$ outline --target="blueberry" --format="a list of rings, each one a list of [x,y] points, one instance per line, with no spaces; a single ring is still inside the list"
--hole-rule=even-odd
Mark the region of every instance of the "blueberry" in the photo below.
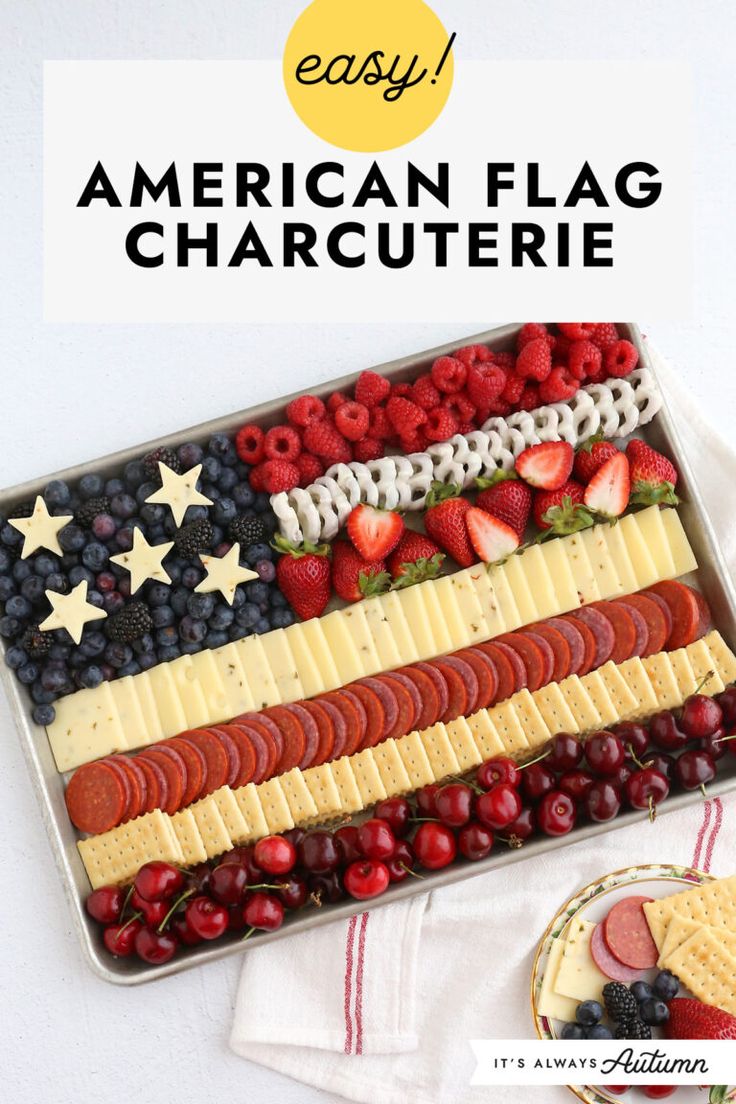
[[[245,559],[248,565],[254,567],[259,561],[268,560],[272,560],[273,556],[273,551],[270,546],[262,542],[260,542],[250,546],[245,553]]]
[[[117,495],[125,492],[125,485],[122,479],[116,478],[111,478],[105,482],[104,493],[111,498]]]
[[[239,625],[236,621],[228,630],[228,636],[230,641],[236,641],[252,634],[253,630],[244,626]]]
[[[22,619],[27,618],[31,615],[32,609],[31,603],[27,599],[21,595],[13,595],[6,601],[5,612],[12,618]]]
[[[211,617],[215,607],[215,596],[212,594],[201,594],[193,593],[189,598],[187,604],[187,610],[189,615],[193,618],[200,620],[206,621]]]
[[[251,509],[255,500],[255,494],[251,488],[247,483],[238,483],[232,490],[232,498],[240,512]]]
[[[17,583],[21,583],[33,574],[33,570],[32,565],[27,561],[19,560],[13,565],[12,572],[12,577]]]
[[[6,602],[16,591],[16,583],[12,576],[4,575],[0,577],[0,602]]]
[[[151,650],[142,653],[138,655],[138,663],[141,670],[148,670],[157,665],[158,661],[155,652]]]
[[[173,625],[164,627],[158,630],[156,634],[156,641],[162,648],[178,645],[179,636],[177,628]]]
[[[216,502],[221,496],[220,491],[217,485],[213,483],[205,483],[201,488],[202,493],[206,495],[212,502]]]
[[[269,593],[269,589],[267,584],[259,581],[257,582],[253,581],[246,584],[245,588],[248,600],[256,604],[268,601]]]
[[[51,725],[55,719],[55,710],[51,704],[44,704],[35,706],[32,712],[32,717],[35,723],[45,727]]]
[[[147,498],[154,494],[161,484],[159,482],[147,481],[142,484],[137,488],[135,496],[138,505],[142,507],[145,503]]]
[[[152,607],[164,607],[168,604],[171,593],[171,589],[169,585],[157,582],[151,582],[147,589],[147,602]]]
[[[104,480],[101,475],[94,473],[90,473],[83,476],[79,482],[78,489],[80,494],[83,499],[88,499],[102,495],[104,488]]]
[[[124,666],[132,660],[133,654],[132,649],[127,645],[121,642],[115,641],[109,643],[105,649],[104,656],[105,661],[114,668],[120,668]]]
[[[150,503],[142,505],[140,512],[141,519],[147,526],[152,527],[163,525],[166,515],[166,510],[163,505],[154,503]]]
[[[668,970],[664,970],[659,973],[655,979],[652,987],[654,995],[664,1001],[668,1001],[674,998],[678,993],[680,986],[678,979]]]
[[[68,485],[62,480],[52,480],[44,489],[43,496],[46,503],[49,507],[64,507],[68,505],[71,497],[71,493]]]
[[[242,586],[236,588],[231,605],[232,608],[236,611],[240,609],[245,604],[246,600],[245,592]]]
[[[217,433],[212,436],[208,443],[208,450],[211,455],[217,457],[227,466],[234,465],[237,461],[237,455],[233,441],[225,433]]]
[[[262,516],[262,522],[265,534],[267,538],[273,537],[278,528],[278,522],[275,516],[270,511]]]
[[[31,696],[35,704],[44,705],[49,705],[57,699],[57,695],[50,691],[45,690],[38,680],[31,687]]]
[[[651,998],[642,1002],[639,1009],[640,1016],[644,1023],[653,1026],[658,1026],[666,1022],[669,1018],[669,1009],[667,1004],[662,1000]]]
[[[139,673],[141,669],[139,664],[136,660],[132,660],[126,664],[125,664],[118,669],[118,676],[122,677],[135,675]]]
[[[133,541],[134,527],[132,522],[121,527],[117,532],[115,536],[115,541],[116,547],[123,551],[130,551],[133,546]]]
[[[18,619],[8,615],[0,617],[0,636],[8,639],[12,639],[18,635],[22,627],[21,623]]]
[[[142,460],[134,460],[125,465],[124,476],[125,482],[130,488],[135,489],[146,480],[146,471]]]
[[[225,534],[221,525],[213,525],[212,530],[212,539],[211,544],[218,556],[224,555],[228,549],[229,545],[228,541],[228,547],[221,549],[217,547],[224,541]]]
[[[63,594],[68,594],[71,588],[68,579],[64,574],[59,571],[55,571],[45,577],[45,585],[47,589]]]
[[[181,654],[180,649],[178,645],[162,646],[159,650],[158,659],[162,662],[167,662],[178,658]]]
[[[189,590],[182,585],[175,588],[171,594],[170,605],[175,615],[181,617],[186,613],[189,594]]]
[[[278,609],[271,614],[271,623],[274,628],[286,628],[293,624],[295,620],[293,612],[288,609]]]
[[[276,575],[276,569],[274,564],[269,560],[259,560],[255,565],[255,570],[262,581],[268,583],[273,582]]]
[[[131,495],[125,492],[121,492],[111,497],[111,511],[117,517],[124,520],[134,516],[137,510],[137,504],[135,498]]]
[[[251,471],[251,465],[239,460],[234,467],[234,469],[241,481],[248,479]]]
[[[82,670],[78,681],[83,688],[93,689],[100,685],[104,680],[103,672],[99,666],[95,665],[91,665]]]
[[[94,597],[100,593],[95,591],[90,591],[88,595],[88,601],[92,604],[104,609],[110,615],[120,612],[125,604],[125,600],[122,594],[118,591],[109,592],[103,595],[99,595],[99,601]]]
[[[110,541],[115,535],[119,524],[111,514],[103,513],[98,515],[93,519],[91,528],[94,535],[99,541]]]
[[[272,609],[284,608],[288,606],[288,601],[281,591],[275,589],[271,591],[270,599]]]
[[[230,606],[220,603],[215,608],[209,619],[210,628],[215,631],[221,631],[228,628],[232,623],[235,617],[235,613]]]
[[[171,580],[172,584],[176,584],[180,582],[183,569],[187,566],[185,562],[178,559],[166,562],[166,570]]]
[[[177,455],[184,471],[188,471],[193,467],[202,462],[204,455],[203,449],[198,445],[194,443],[187,443],[180,446],[177,451]]]
[[[203,571],[199,568],[193,565],[189,565],[182,573],[182,585],[190,590],[193,590],[203,578]]]
[[[221,647],[228,643],[229,639],[227,631],[222,631],[210,630],[204,640],[204,646],[209,649],[213,649]]]
[[[16,645],[8,648],[5,657],[5,664],[12,670],[17,670],[25,665],[29,662],[29,658],[26,652],[22,647]]]
[[[644,1001],[651,998],[653,995],[652,987],[647,983],[643,981],[635,981],[630,987],[632,993],[640,1005]]]
[[[107,639],[101,631],[97,630],[87,630],[83,635],[79,648],[87,658],[94,658],[104,652],[107,644]]]
[[[82,553],[82,563],[93,572],[101,572],[109,560],[109,553],[105,545],[97,541],[91,541],[84,549]]]
[[[598,1001],[592,1000],[587,1000],[578,1005],[576,1012],[576,1019],[578,1023],[585,1027],[589,1027],[600,1022],[603,1016],[603,1007]]]
[[[36,574],[41,577],[45,578],[58,571],[60,565],[56,556],[46,553],[41,553],[33,562],[33,567]]]
[[[57,694],[67,690],[69,679],[67,671],[62,667],[51,666],[49,663],[41,674],[41,685],[47,691]]]
[[[9,552],[5,548],[0,548],[0,574],[9,571],[13,561]]]
[[[86,541],[86,536],[84,530],[79,526],[75,524],[69,524],[62,529],[58,535],[59,544],[65,552],[77,552],[84,548]]]
[[[145,633],[140,637],[131,643],[133,651],[138,655],[153,651],[154,646],[154,641],[153,636],[149,633]]]
[[[24,539],[24,535],[18,530],[6,522],[0,530],[0,540],[8,547],[14,547],[20,544]]]
[[[187,613],[182,619],[179,625],[179,635],[182,641],[186,643],[201,643],[204,639],[207,633],[207,626],[205,622],[194,618]]]
[[[25,685],[30,685],[35,682],[39,675],[39,671],[37,666],[35,663],[29,662],[18,668],[16,672],[18,679]]]
[[[73,671],[78,672],[87,665],[87,659],[81,651],[77,648],[73,652],[68,662],[70,667]],[[78,677],[77,680],[77,685],[78,684]]]
[[[586,1029],[577,1023],[566,1023],[563,1027],[560,1034],[560,1038],[564,1040],[581,1040],[586,1038]]]
[[[251,602],[246,602],[237,612],[235,618],[237,624],[247,629],[252,629],[260,618],[260,611],[257,605]]]
[[[262,514],[270,510],[270,496],[264,492],[261,492],[255,495],[254,508],[257,514]]]
[[[219,460],[212,455],[205,457],[202,463],[202,467],[201,478],[203,483],[216,483],[220,473],[221,467]]]
[[[609,1040],[613,1038],[613,1035],[609,1027],[602,1024],[595,1024],[587,1029],[586,1036],[587,1040]]]
[[[95,586],[95,574],[81,564],[70,569],[68,576],[71,587],[77,586],[81,581],[86,581],[89,587]]]
[[[258,634],[268,633],[271,629],[270,621],[265,617],[261,617],[254,627],[254,632]]]
[[[180,645],[181,653],[187,655],[185,654],[191,655],[196,654],[203,650],[204,645],[203,642],[183,641]]]
[[[238,475],[233,467],[224,467],[221,471],[218,481],[218,486],[221,492],[226,494],[232,491],[238,482]]]
[[[175,618],[174,612],[169,605],[152,607],[151,612],[151,616],[154,627],[158,629],[173,625]]]
[[[215,504],[213,511],[213,516],[215,523],[219,526],[227,526],[237,515],[237,508],[233,498],[221,497]]]

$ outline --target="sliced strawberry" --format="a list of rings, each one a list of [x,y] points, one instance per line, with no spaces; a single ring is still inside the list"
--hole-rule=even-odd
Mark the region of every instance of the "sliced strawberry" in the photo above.
[[[405,528],[403,520],[397,513],[362,503],[354,508],[347,521],[347,531],[351,541],[364,560],[371,561],[384,559],[399,543]]]
[[[632,488],[632,503],[646,505],[665,503],[676,505],[679,501],[675,491],[678,478],[678,473],[670,460],[640,439],[632,439],[626,449],[626,455],[629,462]]]
[[[465,517],[467,528],[473,547],[481,560],[487,563],[495,563],[506,558],[519,547],[520,539],[516,530],[499,519],[476,507],[469,507]]]
[[[425,528],[430,537],[462,567],[468,567],[476,562],[476,556],[471,543],[465,521],[465,516],[470,506],[467,500],[459,496],[460,487],[449,484],[434,483],[427,500],[429,506],[424,517]]]
[[[564,441],[544,442],[524,450],[517,458],[515,467],[519,476],[532,486],[545,490],[556,490],[570,477],[574,461],[574,451],[572,445]]]
[[[612,443],[604,440],[600,433],[591,437],[579,446],[576,451],[573,471],[576,478],[583,484],[587,484],[603,464],[618,451]]]
[[[628,506],[631,481],[628,461],[624,453],[617,452],[615,456],[610,457],[595,474],[585,490],[584,503],[588,508],[601,516],[611,518],[620,516]]]
[[[669,1002],[669,1017],[664,1029],[666,1037],[670,1039],[717,1040],[736,1040],[736,1017],[718,1008],[710,1006],[692,998],[676,998]]]
[[[525,483],[516,477],[515,473],[500,469],[490,478],[477,478],[476,484],[480,490],[476,500],[476,506],[509,525],[516,531],[520,539],[523,538],[532,505],[532,489]]]

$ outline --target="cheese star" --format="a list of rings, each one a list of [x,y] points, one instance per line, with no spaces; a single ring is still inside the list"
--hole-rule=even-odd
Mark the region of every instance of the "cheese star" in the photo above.
[[[129,571],[130,575],[131,594],[136,592],[149,578],[170,585],[172,580],[162,565],[163,559],[174,546],[174,542],[168,542],[157,545],[150,545],[140,529],[136,527],[133,532],[133,548],[116,556],[110,557],[111,561]]]
[[[178,527],[182,525],[188,507],[195,505],[212,505],[212,501],[195,488],[202,469],[202,464],[197,465],[182,475],[176,473],[159,460],[158,465],[163,486],[148,497],[145,502],[168,505],[171,509],[175,520]]]
[[[73,515],[50,516],[43,498],[39,494],[36,498],[32,515],[26,518],[8,518],[9,524],[25,535],[21,558],[24,559],[39,548],[43,548],[63,556],[63,550],[59,544],[57,535],[60,530],[73,520]]]
[[[200,554],[200,559],[207,572],[206,577],[195,587],[195,591],[207,593],[219,590],[227,602],[232,606],[237,585],[258,578],[257,573],[239,565],[240,549],[239,543],[235,543],[222,558]]]
[[[83,629],[86,622],[107,618],[107,613],[87,602],[87,581],[83,580],[67,595],[46,589],[45,594],[52,606],[52,612],[38,627],[44,631],[65,628],[76,644],[80,643]]]

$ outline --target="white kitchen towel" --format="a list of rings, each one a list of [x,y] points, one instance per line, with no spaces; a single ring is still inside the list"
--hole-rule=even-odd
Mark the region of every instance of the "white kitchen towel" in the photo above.
[[[263,948],[253,947],[245,956],[230,1043],[238,1054],[328,1092],[368,1104],[446,1104],[493,1100],[494,1104],[518,1104],[519,1091],[516,1087],[470,1088],[474,1061],[468,1041],[473,1038],[522,1038],[534,1035],[530,1012],[530,971],[537,943],[555,909],[575,891],[609,871],[648,862],[691,865],[720,874],[732,873],[736,841],[736,796],[699,803],[683,812],[667,814],[665,805],[656,821],[601,835],[400,904],[388,905]],[[658,360],[657,366],[679,434],[716,525],[730,569],[736,569],[735,539],[722,504],[731,497],[736,465],[734,455],[694,409],[675,373]],[[564,1088],[524,1089],[524,1098],[546,1104],[562,1104],[571,1098]]]

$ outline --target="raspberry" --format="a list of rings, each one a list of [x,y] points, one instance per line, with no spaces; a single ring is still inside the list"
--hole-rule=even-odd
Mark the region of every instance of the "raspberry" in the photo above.
[[[457,350],[454,356],[469,368],[473,364],[490,362],[493,358],[493,354],[487,346],[477,344],[475,345],[467,346]]]
[[[588,322],[568,323],[558,322],[557,326],[561,333],[573,340],[585,340],[589,339],[595,328],[597,323]]]
[[[337,430],[331,420],[327,419],[306,427],[304,434],[304,447],[324,461],[329,464],[338,462],[349,463],[352,457],[352,452],[349,444]]]
[[[432,379],[431,375],[423,375],[416,380],[412,389],[412,400],[425,411],[429,411],[439,406],[441,396]]]
[[[518,401],[518,410],[527,411],[535,409],[541,405],[540,390],[541,386],[531,382],[527,382]]]
[[[294,462],[299,471],[300,475],[299,486],[304,488],[308,486],[324,473],[325,467],[318,457],[308,452],[301,452]]]
[[[393,396],[389,399],[386,409],[389,420],[395,431],[401,435],[410,432],[426,421],[427,415],[421,408],[407,398]]]
[[[266,434],[264,444],[264,452],[267,459],[272,460],[284,460],[292,463],[301,452],[301,441],[299,435],[293,427],[281,425],[269,429]]]
[[[458,432],[458,422],[452,412],[444,407],[439,408],[429,411],[425,430],[427,438],[431,441],[438,442],[447,440]]]
[[[626,376],[636,368],[638,361],[638,353],[632,343],[626,340],[619,340],[614,344],[607,347],[603,355],[603,364],[604,374],[610,377],[620,378]]]
[[[264,476],[265,462],[261,462],[253,467],[249,475],[249,482],[253,491],[260,493],[265,491]]]
[[[415,429],[402,434],[399,439],[400,443],[401,451],[406,454],[425,451],[429,442],[424,426],[420,426]]]
[[[363,371],[358,378],[355,387],[355,400],[368,408],[378,405],[388,399],[391,392],[391,382],[379,374],[372,371]]]
[[[578,392],[578,382],[569,372],[566,368],[559,366],[551,370],[548,377],[539,384],[539,397],[544,404],[569,400]]]
[[[603,352],[607,348],[619,340],[619,334],[617,328],[614,323],[606,322],[596,324],[594,330],[589,339],[593,344]]]
[[[412,385],[406,382],[398,383],[392,386],[391,391],[391,397],[410,399],[412,398],[413,390]]]
[[[516,374],[527,378],[531,378],[539,382],[546,379],[550,373],[552,364],[549,344],[543,338],[536,338],[526,344],[519,354],[516,363]]]
[[[300,471],[295,464],[280,459],[278,460],[267,460],[263,465],[262,477],[264,489],[267,493],[272,494],[288,491],[297,486],[300,480]]]
[[[303,428],[315,421],[323,419],[326,414],[326,408],[321,399],[313,395],[303,395],[289,403],[286,409],[287,420],[293,425]]]
[[[551,347],[554,359],[558,361],[566,361],[572,344],[573,343],[571,339],[561,334],[553,336],[553,343]]]
[[[436,359],[432,365],[431,372],[432,379],[436,387],[442,392],[453,393],[460,391],[465,385],[467,374],[467,367],[461,360],[450,356],[443,356]]]
[[[514,405],[520,401],[526,382],[523,376],[511,375],[507,377],[502,394],[502,398],[508,403]]]
[[[348,396],[341,392],[333,392],[328,398],[326,406],[328,412],[334,415],[337,409],[346,402],[349,401]]]
[[[370,410],[368,433],[370,437],[382,441],[390,439],[394,434],[394,430],[385,408],[379,407],[375,407]]]
[[[371,437],[365,437],[354,445],[354,459],[363,463],[373,460],[379,459],[384,456],[385,450],[382,441]]]
[[[463,435],[465,435],[471,432],[476,428],[476,424],[475,420],[458,423],[458,432]]]
[[[459,424],[466,422],[474,424],[474,420],[476,412],[476,407],[467,396],[461,393],[446,396],[443,400],[440,407],[450,412]]]
[[[548,332],[547,327],[541,323],[530,322],[523,325],[520,330],[517,336],[517,351],[521,351],[521,349],[531,341],[537,339],[543,339],[549,343],[554,340]]]
[[[513,407],[512,404],[502,397],[492,404],[489,410],[489,416],[500,417],[505,417],[512,412]]]
[[[360,402],[345,402],[335,413],[335,424],[340,433],[350,441],[358,441],[367,435],[369,424],[369,409]]]
[[[506,382],[506,375],[503,370],[491,362],[476,364],[469,367],[467,378],[467,390],[469,398],[477,407],[490,405],[503,393]]]
[[[493,359],[494,363],[507,373],[515,371],[516,357],[511,352],[500,352],[493,354]]]
[[[258,464],[264,457],[264,444],[265,436],[262,429],[256,425],[245,425],[236,434],[235,443],[237,455],[242,462],[250,464]]]
[[[576,341],[571,344],[568,359],[568,369],[575,379],[582,381],[589,377],[594,376],[600,371],[602,358],[600,349],[589,341]]]

